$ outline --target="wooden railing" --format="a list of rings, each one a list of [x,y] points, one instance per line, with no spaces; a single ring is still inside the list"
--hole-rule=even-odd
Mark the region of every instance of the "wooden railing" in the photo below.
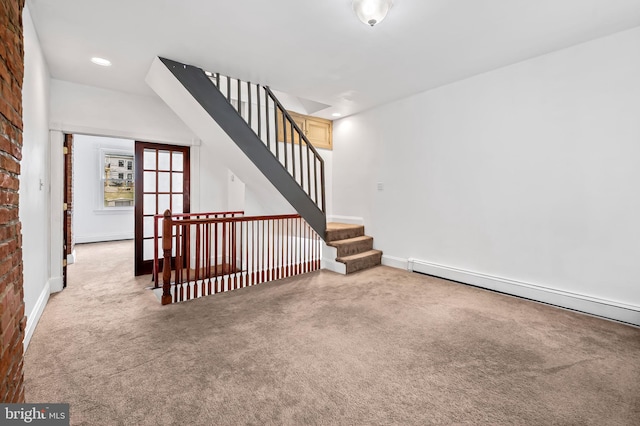
[[[268,86],[263,86],[215,73],[204,72],[227,100],[231,103],[248,125],[322,212],[326,214],[324,160]]]
[[[209,218],[198,218],[192,217],[174,218],[168,209],[163,216],[162,248],[163,252],[162,287],[162,305],[179,302],[310,272],[320,268],[321,240],[317,233],[297,214],[272,216]]]
[[[161,214],[154,216],[154,249],[153,272],[153,276],[154,288],[159,288],[160,286],[158,279],[162,267],[159,257],[160,252],[159,245],[161,234],[159,234],[159,221],[163,219],[165,215]],[[226,212],[217,212],[195,213],[187,213],[171,214],[171,216],[174,221],[182,219],[187,219],[191,218],[195,219],[224,218],[243,216],[245,211],[228,211]]]

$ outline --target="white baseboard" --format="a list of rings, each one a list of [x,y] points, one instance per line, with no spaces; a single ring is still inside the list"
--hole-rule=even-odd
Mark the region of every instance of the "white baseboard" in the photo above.
[[[391,267],[399,269],[407,270],[408,268],[408,261],[405,259],[392,256],[384,255],[383,253],[382,260],[382,265]]]
[[[335,247],[329,246],[325,243],[323,243],[321,249],[321,269],[325,269],[341,274],[346,275],[346,265],[335,260],[337,257],[337,250]]]
[[[30,313],[27,313],[27,321],[24,339],[23,342],[23,350],[26,352],[27,349],[36,327],[41,317],[49,298],[51,287],[50,280],[45,285],[33,309]]]
[[[124,240],[134,239],[133,233],[118,233],[116,234],[104,234],[94,235],[76,236],[76,244],[88,243],[101,242],[111,241]]]
[[[323,259],[325,258],[321,259],[321,269],[325,269],[331,271],[344,275],[346,275],[346,264],[338,262],[334,260],[328,259]]]
[[[330,246],[323,242],[321,248],[321,258],[329,260],[333,260],[338,257],[337,256],[337,248]]]
[[[496,291],[591,314],[640,326],[640,307],[575,293],[554,289],[547,287],[469,271],[415,259],[407,259],[408,270],[435,276]]]
[[[57,277],[53,277],[49,279],[49,285],[50,293],[54,293],[61,292],[63,289],[63,278],[64,277],[61,276]]]
[[[344,216],[336,215],[332,215],[327,217],[327,222],[334,222],[359,225],[364,225],[364,220],[362,217]]]
[[[74,251],[73,249],[72,253],[67,255],[67,264],[71,264],[75,263],[76,253],[75,249]]]

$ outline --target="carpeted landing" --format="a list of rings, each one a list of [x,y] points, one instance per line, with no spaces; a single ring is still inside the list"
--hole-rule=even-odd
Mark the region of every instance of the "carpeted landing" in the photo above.
[[[324,271],[163,307],[148,289],[149,277],[132,278],[133,242],[77,245],[77,263],[70,266],[68,289],[51,297],[25,357],[26,396],[29,402],[70,402],[72,424],[170,425],[305,424],[377,425],[382,424],[603,425],[640,425],[640,329],[401,270],[379,267],[346,276]]]

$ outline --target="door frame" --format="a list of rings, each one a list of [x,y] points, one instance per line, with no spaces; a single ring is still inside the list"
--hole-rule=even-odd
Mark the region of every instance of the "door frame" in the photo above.
[[[72,222],[73,218],[73,146],[74,135],[65,132],[63,143],[63,153],[64,157],[63,164],[63,202],[62,206],[63,228],[63,235],[62,284],[63,289],[67,287],[67,266],[69,255],[71,255],[73,250],[73,241],[72,232],[73,226]]]
[[[49,286],[51,294],[63,291],[62,262],[64,249],[63,245],[63,195],[64,173],[64,157],[63,150],[65,134],[81,134],[137,140],[145,136],[134,130],[110,129],[88,125],[71,125],[67,123],[54,123],[48,130],[50,165],[48,177],[49,193],[47,210],[49,217],[48,245],[49,249],[48,263],[50,270]],[[193,136],[185,137],[171,137],[167,138],[161,135],[147,135],[149,140],[172,145],[189,146],[191,160],[195,166],[190,172],[192,181],[191,188],[196,194],[199,190],[199,179],[198,160],[201,141]],[[190,205],[198,210],[198,200],[196,197]]]

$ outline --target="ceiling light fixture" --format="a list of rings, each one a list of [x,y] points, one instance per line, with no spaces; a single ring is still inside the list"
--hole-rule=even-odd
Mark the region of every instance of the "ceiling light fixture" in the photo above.
[[[91,62],[97,65],[107,67],[112,65],[110,61],[106,59],[98,57],[93,57],[92,59],[91,57]]]
[[[375,25],[384,19],[392,5],[392,0],[353,0],[353,9],[360,20],[364,23],[373,27]]]
[[[340,113],[336,112],[331,114],[333,115],[331,116],[336,117],[340,117],[343,115]]]

